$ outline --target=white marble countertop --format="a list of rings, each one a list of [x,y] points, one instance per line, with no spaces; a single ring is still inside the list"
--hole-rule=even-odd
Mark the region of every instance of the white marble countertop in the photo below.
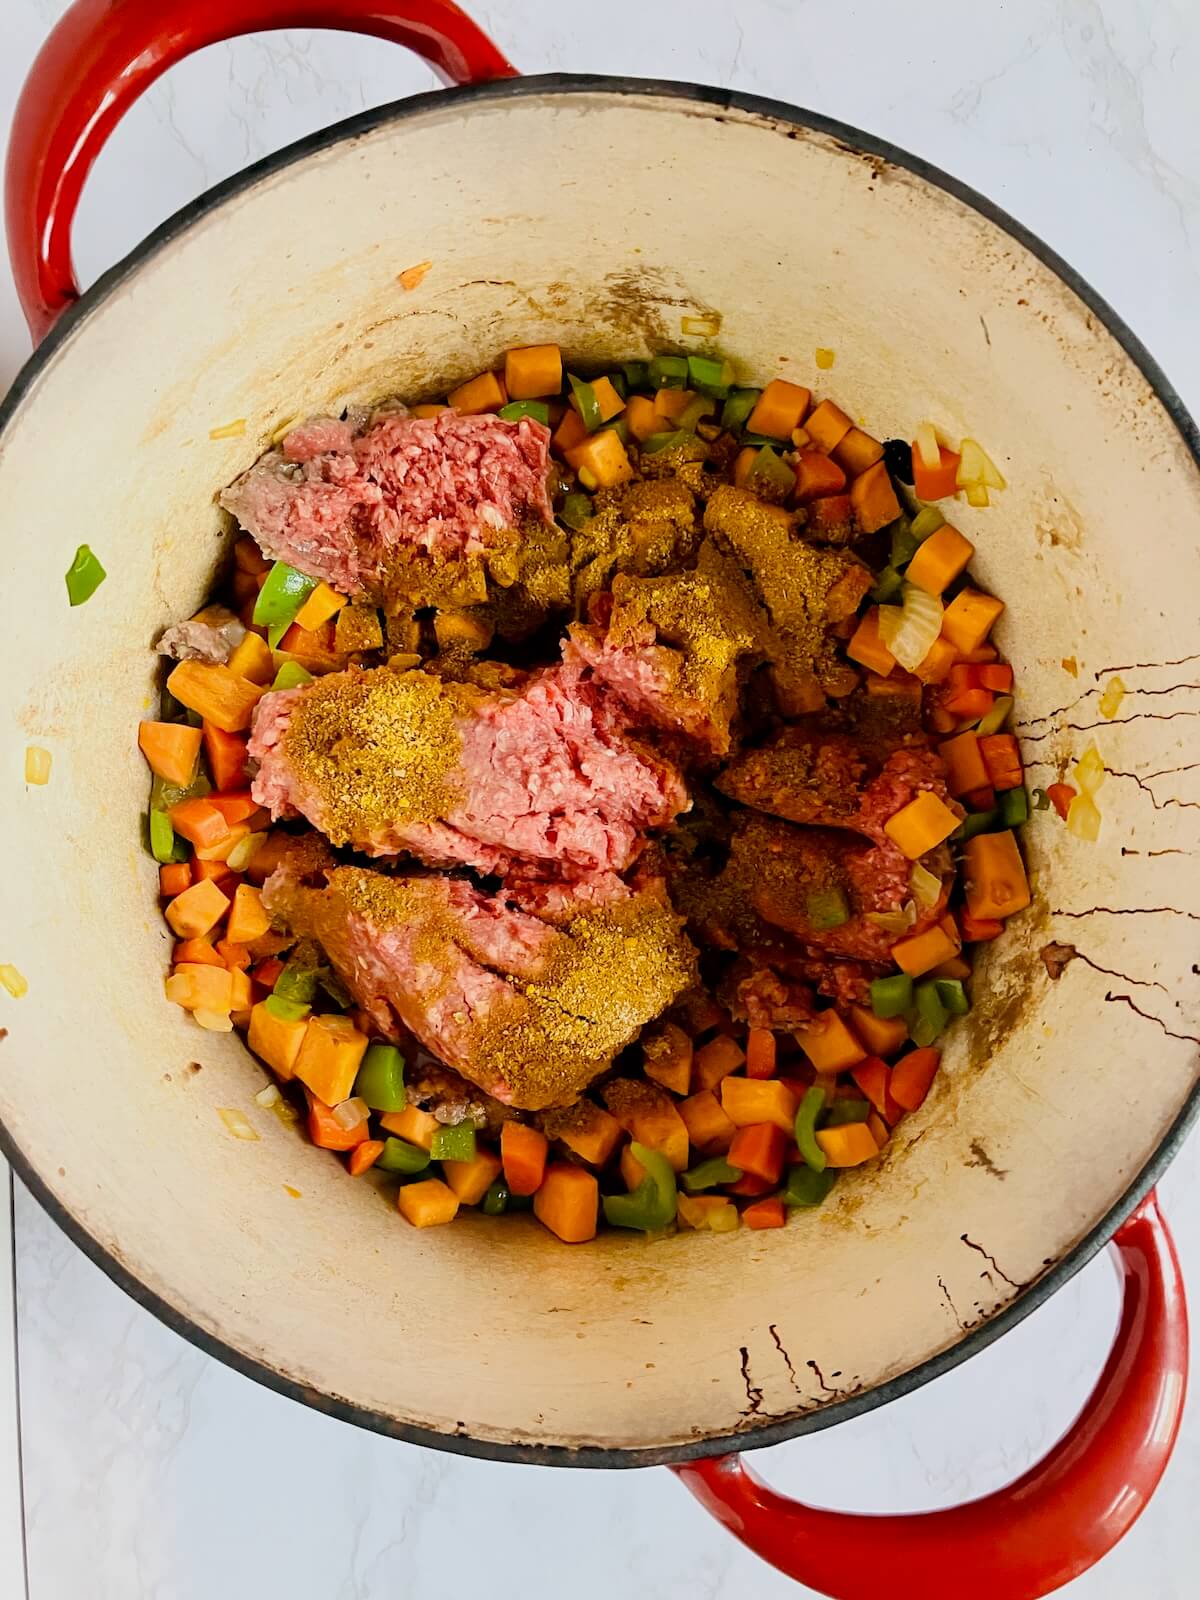
[[[21,1419],[19,1471],[7,1261],[0,1268],[0,1595],[40,1600],[275,1600],[372,1600],[384,1594],[442,1600],[473,1590],[507,1600],[569,1592],[583,1600],[640,1590],[670,1600],[794,1597],[802,1592],[726,1538],[666,1472],[567,1472],[483,1463],[396,1444],[337,1423],[257,1387],[182,1342],[124,1297],[67,1240],[18,1186],[14,1204]],[[849,0],[840,9],[797,0],[741,0],[720,9],[685,0],[466,4],[520,67],[669,77],[719,83],[801,104],[883,135],[939,164],[1005,206],[1077,266],[1147,342],[1195,414],[1200,414],[1200,128],[1193,101],[1200,74],[1200,20],[1187,0],[1009,0],[1001,6]],[[953,1504],[1011,1479],[1063,1432],[1098,1372],[1116,1320],[1115,1275],[1102,1257],[1004,1340],[917,1394],[832,1431],[757,1454],[754,1465],[782,1489],[849,1510],[917,1509]],[[102,157],[81,206],[76,259],[87,283],[180,203],[265,152],[356,110],[431,86],[424,66],[382,43],[298,33],[214,48],[176,70],[133,111]],[[1200,1544],[1200,1402],[1191,1401],[1178,1450],[1153,1505],[1117,1552],[1062,1593],[1077,1600],[1182,1600],[1195,1594]],[[11,109],[27,66],[65,0],[7,0],[0,103]],[[1186,1270],[1200,1290],[1200,1141],[1192,1139],[1161,1187]],[[0,386],[11,378],[29,346],[6,273],[0,273]],[[6,1194],[0,1204],[0,1262],[8,1252]]]

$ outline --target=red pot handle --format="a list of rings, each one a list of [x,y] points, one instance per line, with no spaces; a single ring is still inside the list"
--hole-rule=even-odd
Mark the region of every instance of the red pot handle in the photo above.
[[[211,43],[254,32],[303,27],[355,31],[403,44],[425,58],[446,82],[464,84],[517,75],[514,66],[452,0],[75,0],[50,34],[34,62],[19,99],[11,129],[6,171],[6,219],[10,258],[18,296],[35,341],[44,336],[60,313],[80,296],[71,256],[71,230],[78,200],[88,172],[117,122],[146,88],[171,65]]]
[[[925,1514],[876,1516],[820,1510],[777,1495],[754,1477],[736,1454],[674,1468],[699,1501],[747,1546],[789,1576],[836,1600],[958,1600],[968,1590],[975,1600],[1038,1600],[1088,1569],[1118,1542],[1145,1508],[1165,1469],[1179,1428],[1187,1379],[1188,1334],[1185,1298],[1174,1245],[1152,1193],[1114,1236],[1124,1274],[1124,1301],[1119,1329],[1105,1369],[1077,1421],[1049,1455],[1010,1486],[964,1506]]]

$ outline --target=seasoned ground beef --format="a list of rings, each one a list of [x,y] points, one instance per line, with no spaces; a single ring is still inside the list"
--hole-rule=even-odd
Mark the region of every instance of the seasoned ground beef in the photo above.
[[[547,487],[549,430],[531,418],[509,423],[491,415],[461,416],[448,410],[428,419],[388,413],[356,435],[348,424],[321,418],[287,434],[280,449],[267,454],[221,495],[221,502],[253,536],[266,556],[284,561],[350,595],[380,593],[397,558],[418,553],[441,558],[468,556],[488,550],[512,535],[526,519],[553,521]]]

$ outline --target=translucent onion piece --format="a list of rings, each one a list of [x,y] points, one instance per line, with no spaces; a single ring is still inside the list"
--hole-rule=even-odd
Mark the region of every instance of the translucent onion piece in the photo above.
[[[942,879],[917,862],[913,864],[910,874],[910,889],[917,907],[923,911],[929,909],[937,903],[942,889]]]
[[[1101,824],[1101,816],[1091,794],[1082,793],[1072,798],[1067,815],[1067,830],[1076,837],[1089,843],[1098,840]]]
[[[299,1113],[294,1105],[287,1099],[281,1095],[269,1108],[285,1127],[299,1120]]]
[[[272,1109],[281,1098],[280,1091],[276,1085],[270,1084],[260,1091],[254,1096],[255,1103],[263,1109]]]
[[[992,707],[979,722],[976,729],[977,735],[986,736],[997,733],[1002,729],[1012,710],[1014,702],[1012,696],[1001,695],[996,698]]]
[[[257,1141],[259,1136],[240,1110],[233,1108],[217,1108],[219,1116],[230,1133],[236,1138],[248,1141]]]
[[[43,748],[31,745],[25,748],[25,783],[32,785],[45,785],[49,779],[52,759],[51,753]]]
[[[192,1011],[193,1018],[196,1023],[207,1031],[222,1033],[232,1032],[233,1028],[232,1018],[229,1012],[219,1012],[203,1008],[198,1008]]]
[[[1111,679],[1104,691],[1099,701],[1099,708],[1101,716],[1109,720],[1115,717],[1125,696],[1128,691],[1121,678],[1118,676]]]
[[[927,421],[919,424],[915,434],[915,442],[922,464],[926,469],[935,470],[940,464],[940,452],[936,432],[932,423]]]
[[[20,999],[28,992],[28,982],[15,966],[8,963],[0,964],[0,983],[14,999]]]
[[[905,583],[902,594],[902,607],[880,607],[879,630],[881,640],[903,669],[914,671],[925,658],[941,631],[943,616],[943,607],[940,599],[927,593],[916,586]]]
[[[987,487],[980,483],[969,485],[966,489],[965,496],[967,504],[975,508],[984,508],[990,506],[990,501]]]
[[[266,831],[251,834],[240,840],[229,853],[225,862],[233,871],[240,872],[244,870],[256,852],[267,839]]]
[[[1071,775],[1083,796],[1093,796],[1103,784],[1107,775],[1105,766],[1096,746],[1093,742],[1073,769]]]
[[[1006,480],[976,440],[965,438],[960,446],[960,462],[956,474],[956,482],[959,487],[966,487],[973,484],[999,490],[1007,488]]]
[[[333,1110],[333,1117],[344,1130],[349,1131],[353,1129],[369,1117],[369,1107],[361,1097],[354,1097],[338,1104]]]
[[[899,935],[904,934],[916,921],[916,907],[914,902],[910,900],[899,910],[894,912],[875,912],[865,913],[865,919],[879,928],[884,932]]]

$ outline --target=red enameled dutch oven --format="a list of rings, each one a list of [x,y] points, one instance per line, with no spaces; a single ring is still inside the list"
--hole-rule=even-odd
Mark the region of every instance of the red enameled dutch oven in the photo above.
[[[523,79],[450,0],[78,0],[38,56],[15,117],[7,176],[7,230],[18,291],[39,346],[2,408],[0,470],[10,604],[0,658],[8,771],[31,742],[54,753],[47,787],[5,786],[6,885],[0,943],[30,988],[5,1010],[0,1077],[4,1153],[69,1235],[131,1294],[199,1346],[296,1399],[399,1438],[501,1460],[615,1467],[665,1463],[742,1541],[826,1596],[1027,1599],[1047,1593],[1096,1561],[1136,1519],[1165,1469],[1183,1406],[1188,1338],[1178,1267],[1151,1189],[1198,1107],[1194,781],[1200,485],[1195,428],[1160,371],[1117,316],[1051,252],[978,195],[882,141],[789,106],[697,86],[562,75]],[[816,345],[836,349],[836,391],[880,437],[928,416],[986,443],[1012,485],[993,509],[954,515],[977,544],[980,579],[1008,600],[999,641],[1020,672],[1019,728],[1032,783],[1048,783],[1094,740],[1107,767],[1101,839],[1090,844],[1041,814],[1026,831],[1035,905],[981,956],[974,1011],[953,1030],[936,1090],[873,1166],[844,1179],[827,1206],[777,1232],[560,1245],[528,1218],[421,1232],[251,1101],[260,1070],[235,1038],[203,1033],[161,998],[167,943],[140,834],[146,780],[130,732],[152,700],[157,632],[201,604],[231,535],[213,499],[290,419],[398,393],[441,392],[512,346],[549,339],[580,363],[720,344],[755,374],[829,386],[810,363]],[[1113,1354],[1079,1421],[1046,1461],[1006,1490],[955,1510],[920,1516],[842,1516],[780,1499],[754,1479],[736,1452],[827,1426],[925,1383],[1008,1329],[1111,1240],[1124,1267],[1125,1307]],[[162,70],[211,41],[279,27],[344,27],[410,46],[458,87],[360,115],[258,164],[189,205],[82,296],[71,271],[70,228],[84,178],[115,122]],[[88,606],[67,611],[62,574],[85,538],[110,574]],[[217,1112],[232,1105],[256,1115],[257,1143],[231,1140]],[[1116,673],[1128,690],[1115,718],[1101,715],[1099,693]],[[69,1096],[51,1062],[77,1062]],[[426,261],[430,268],[411,290],[399,274]]]

